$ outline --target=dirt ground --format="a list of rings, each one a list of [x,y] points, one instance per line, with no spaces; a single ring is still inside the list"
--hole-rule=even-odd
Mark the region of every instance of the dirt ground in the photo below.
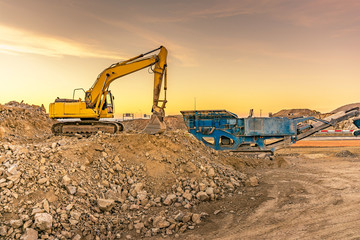
[[[310,141],[303,140],[294,144],[293,146],[298,147],[310,147],[308,146],[317,147],[359,147],[360,145],[360,141],[358,140],[346,140],[340,141],[328,140]]]
[[[360,176],[358,172],[360,165],[359,148],[353,147],[319,148],[311,147],[307,148],[292,148],[279,151],[277,157],[272,166],[253,170],[260,180],[260,186],[249,188],[239,194],[227,198],[204,208],[210,212],[217,209],[222,211],[217,215],[211,214],[197,231],[189,232],[185,239],[360,239],[360,211],[359,207],[360,199]]]
[[[252,155],[215,151],[204,146],[185,130],[180,116],[171,116],[166,119],[168,130],[165,134],[152,136],[139,133],[146,124],[146,120],[125,122],[126,132],[113,135],[99,133],[88,138],[52,136],[50,129],[53,121],[48,118],[42,107],[21,103],[11,102],[0,106],[0,239],[70,239],[74,240],[87,239],[251,239],[360,239],[360,176],[358,172],[360,165],[360,140],[330,141],[301,141],[289,148],[277,151],[272,161],[268,156]]]

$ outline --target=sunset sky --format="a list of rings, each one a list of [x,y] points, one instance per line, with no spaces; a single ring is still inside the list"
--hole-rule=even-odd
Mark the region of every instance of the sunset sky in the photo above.
[[[99,73],[111,64],[143,53],[163,45],[168,49],[168,97],[167,114],[179,114],[179,110],[193,110],[195,97],[197,109],[225,109],[244,116],[252,107],[257,116],[262,109],[263,116],[287,108],[308,108],[326,112],[348,103],[360,102],[360,0],[271,0],[184,0],[180,1],[160,0],[154,1],[96,0],[0,0],[0,104],[13,100],[48,106],[56,97],[72,98],[73,88],[90,88]],[[118,116],[124,112],[151,113],[153,76],[145,69],[113,82],[110,88],[115,96],[116,112]]]

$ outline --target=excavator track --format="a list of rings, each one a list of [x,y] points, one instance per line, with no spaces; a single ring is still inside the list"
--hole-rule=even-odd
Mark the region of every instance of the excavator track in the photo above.
[[[85,136],[89,136],[97,133],[100,131],[103,133],[107,133],[114,134],[118,132],[120,132],[124,130],[124,126],[119,122],[99,121],[87,120],[85,121],[79,121],[63,122],[59,122],[53,125],[52,127],[52,131],[54,135],[56,135],[73,136],[77,134]]]

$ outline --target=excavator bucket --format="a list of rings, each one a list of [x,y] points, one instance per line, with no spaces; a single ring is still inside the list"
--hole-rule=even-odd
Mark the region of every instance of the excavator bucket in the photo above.
[[[162,118],[158,118],[160,117],[156,115],[152,115],[150,120],[148,124],[143,131],[143,133],[149,134],[151,135],[163,133],[166,129],[166,125],[164,121],[159,119],[164,119]]]

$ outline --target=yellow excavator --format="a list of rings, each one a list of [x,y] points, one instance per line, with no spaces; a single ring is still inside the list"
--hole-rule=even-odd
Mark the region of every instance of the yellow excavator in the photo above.
[[[52,126],[52,132],[56,135],[91,135],[99,132],[112,133],[123,131],[124,127],[120,121],[104,121],[103,118],[114,118],[114,99],[109,88],[110,84],[116,79],[145,68],[150,67],[154,74],[153,102],[152,111],[152,115],[149,123],[142,132],[149,134],[155,134],[164,132],[166,128],[164,121],[165,113],[164,109],[167,102],[166,98],[167,82],[167,49],[161,46],[156,49],[121,62],[115,63],[101,72],[98,76],[92,87],[87,91],[81,88],[75,89],[73,93],[73,99],[65,99],[57,98],[49,107],[49,117],[53,119],[63,119]],[[76,90],[81,90],[85,92],[85,97],[84,101],[80,99],[76,100],[74,98]],[[164,99],[160,101],[160,95],[163,79],[164,81]],[[159,50],[158,54],[146,56]]]

